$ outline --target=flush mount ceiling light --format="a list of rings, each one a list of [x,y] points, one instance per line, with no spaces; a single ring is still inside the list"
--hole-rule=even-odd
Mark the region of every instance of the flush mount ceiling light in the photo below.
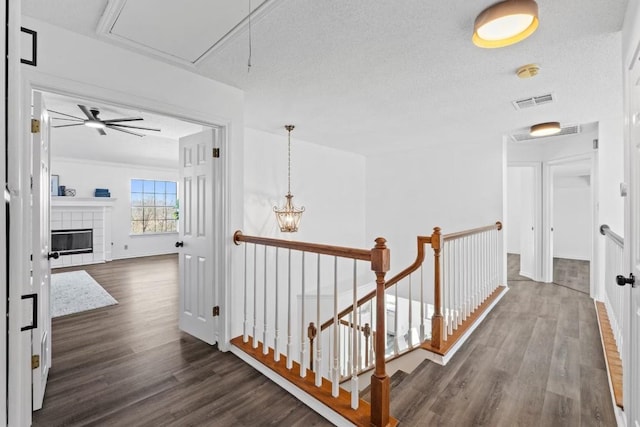
[[[293,196],[290,191],[291,187],[290,183],[291,171],[291,141],[290,136],[291,132],[294,128],[294,125],[285,125],[285,128],[288,132],[288,191],[285,197],[286,199],[283,207],[279,209],[276,205],[273,209],[281,231],[284,232],[297,232],[301,217],[305,209],[304,206],[298,209],[293,205],[292,200]]]
[[[530,36],[538,28],[538,4],[533,0],[505,0],[489,7],[479,14],[475,21],[474,32],[472,39],[473,43],[477,46],[485,48],[497,48],[511,45],[521,41]]]
[[[559,122],[547,122],[545,123],[541,123],[531,126],[530,131],[530,135],[536,137],[541,137],[553,135],[558,133],[562,130]]]
[[[523,66],[522,66],[517,69],[516,72],[517,77],[524,79],[535,77],[539,72],[541,67],[537,64],[528,64]]]

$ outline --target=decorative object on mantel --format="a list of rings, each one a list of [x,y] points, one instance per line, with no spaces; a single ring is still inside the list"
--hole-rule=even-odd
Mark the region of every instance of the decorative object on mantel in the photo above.
[[[65,194],[66,186],[62,185],[59,185],[58,188],[58,196],[65,196]]]
[[[64,192],[64,196],[73,197],[76,195],[76,190],[71,188],[66,188]]]
[[[94,194],[95,197],[111,197],[111,195],[109,189],[96,188]]]
[[[294,128],[294,125],[285,125],[285,128],[288,132],[288,191],[286,195],[285,194],[286,200],[284,205],[281,209],[274,205],[273,211],[274,210],[281,232],[297,232],[302,214],[305,210],[304,206],[299,209],[295,208],[292,202],[293,195],[291,193],[291,187],[290,183],[291,179],[291,141],[290,136],[291,132]]]

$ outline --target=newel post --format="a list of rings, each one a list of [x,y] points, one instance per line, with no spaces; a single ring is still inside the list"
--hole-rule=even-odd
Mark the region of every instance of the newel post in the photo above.
[[[441,230],[439,227],[435,227],[431,239],[431,244],[434,251],[434,314],[432,318],[432,334],[431,343],[433,348],[441,350],[443,342],[444,326],[442,311],[442,296],[440,266],[441,236]]]
[[[371,379],[371,426],[383,427],[388,425],[389,421],[390,393],[390,381],[385,369],[385,356],[386,338],[384,333],[385,327],[386,310],[385,303],[385,274],[390,270],[390,252],[386,245],[386,240],[380,237],[375,240],[376,245],[371,251],[371,269],[375,272],[376,278],[376,328],[379,333],[375,334],[375,369]]]

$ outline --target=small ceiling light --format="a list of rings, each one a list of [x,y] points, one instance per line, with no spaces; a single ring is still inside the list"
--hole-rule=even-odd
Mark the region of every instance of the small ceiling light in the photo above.
[[[520,78],[523,79],[535,77],[539,72],[541,67],[537,64],[528,64],[518,68],[516,71],[516,75]]]
[[[543,137],[553,135],[558,133],[562,130],[559,122],[545,122],[547,123],[542,123],[531,126],[530,131],[530,135],[536,137]]]
[[[486,48],[496,48],[508,46],[521,41],[530,36],[538,28],[538,6],[535,0],[505,0],[489,7],[479,14],[475,21],[474,30],[472,41],[476,46]]]
[[[291,187],[290,183],[291,179],[291,141],[290,136],[291,132],[294,128],[294,125],[285,125],[285,128],[288,132],[288,191],[285,196],[286,200],[283,207],[279,209],[276,205],[273,209],[281,231],[284,232],[297,232],[301,217],[305,209],[304,206],[297,210],[292,202],[293,195],[291,193]]]

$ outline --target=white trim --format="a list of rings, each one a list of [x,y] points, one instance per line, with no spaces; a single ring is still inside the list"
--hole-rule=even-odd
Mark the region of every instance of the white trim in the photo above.
[[[6,303],[5,298],[7,294],[7,271],[6,258],[7,254],[6,250],[9,236],[5,234],[6,226],[6,203],[10,203],[10,193],[6,190],[5,173],[5,147],[8,143],[5,137],[5,132],[7,124],[5,118],[4,109],[0,119],[0,137],[3,142],[0,151],[0,174],[3,185],[4,193],[4,202],[0,211],[0,228],[5,237],[0,247],[0,295],[2,295],[2,303],[0,303],[0,426],[7,426],[7,371],[6,367],[7,349],[7,330]],[[7,83],[7,78],[4,65],[0,69],[0,74],[2,77],[2,87],[0,87],[0,98],[4,104],[6,94],[5,89],[5,83]],[[0,7],[0,20],[4,25],[7,15],[7,3],[5,0]],[[6,57],[7,51],[5,47],[6,34],[3,30],[0,35],[0,42],[3,47],[4,57]]]
[[[589,261],[591,266],[590,281],[590,294],[591,298],[602,297],[596,288],[596,280],[600,266],[598,260],[597,254],[599,243],[599,233],[594,232],[597,226],[597,194],[596,189],[598,185],[597,166],[597,152],[593,151],[591,152],[569,156],[551,160],[544,163],[544,186],[543,193],[545,197],[543,217],[543,229],[544,233],[543,242],[543,278],[545,282],[553,282],[553,242],[551,228],[553,225],[553,190],[554,184],[553,171],[554,167],[568,164],[576,162],[589,161],[590,185],[590,203],[591,209],[590,216],[591,248]]]
[[[319,401],[289,381],[255,359],[234,345],[230,345],[230,351],[258,371],[310,408],[326,419],[330,422],[337,426],[355,426],[332,409]]]
[[[169,167],[171,166],[164,166],[142,165],[138,163],[133,163],[123,162],[119,163],[99,160],[91,159],[56,156],[52,156],[52,163],[56,161],[75,163],[86,165],[93,165],[117,168],[129,168],[134,165],[136,169],[148,170],[152,171],[175,172],[179,169],[177,166]]]

